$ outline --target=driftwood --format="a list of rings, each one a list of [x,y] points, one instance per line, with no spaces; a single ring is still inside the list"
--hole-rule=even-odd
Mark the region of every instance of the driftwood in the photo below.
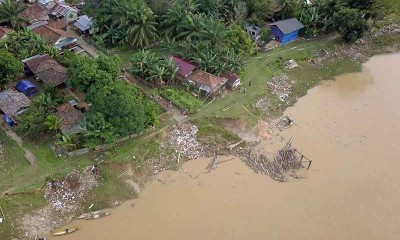
[[[217,163],[216,162],[217,158],[217,154],[215,153],[214,152],[214,156],[211,161],[206,168],[208,171],[209,173],[211,170],[215,170],[216,168]]]
[[[291,139],[283,148],[277,151],[275,155],[271,158],[266,155],[262,153],[249,151],[247,156],[245,156],[245,161],[248,166],[253,169],[256,173],[260,173],[268,175],[275,180],[281,182],[287,181],[286,172],[293,170],[301,169],[302,165],[296,155],[296,150],[291,145]]]
[[[232,149],[236,147],[242,143],[243,141],[244,143],[244,139],[243,139],[238,142],[228,146],[227,147],[228,150],[232,151]]]

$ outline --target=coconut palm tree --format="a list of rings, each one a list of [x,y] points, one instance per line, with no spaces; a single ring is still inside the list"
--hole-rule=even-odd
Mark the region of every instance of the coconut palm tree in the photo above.
[[[130,46],[137,47],[143,47],[148,45],[154,40],[158,39],[158,36],[156,27],[155,16],[151,9],[146,6],[142,4],[139,4],[133,1],[120,1],[116,3],[113,9],[113,14],[109,17],[113,18],[112,24],[125,33],[125,40]]]
[[[23,6],[20,2],[12,0],[5,0],[4,2],[0,3],[0,24],[7,24],[11,26],[12,28],[16,29],[20,29],[22,23],[26,21],[26,19],[22,17],[20,17],[20,14],[27,9],[27,6]]]

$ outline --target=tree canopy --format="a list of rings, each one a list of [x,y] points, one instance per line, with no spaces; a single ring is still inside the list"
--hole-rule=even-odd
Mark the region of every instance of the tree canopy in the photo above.
[[[23,64],[9,52],[5,50],[0,50],[0,87],[2,87],[6,84],[9,83],[14,80],[17,76],[21,74],[23,70]]]

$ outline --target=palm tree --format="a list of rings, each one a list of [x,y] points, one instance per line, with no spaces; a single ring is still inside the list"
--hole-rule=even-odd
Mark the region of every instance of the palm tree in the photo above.
[[[148,45],[154,40],[158,39],[158,36],[156,27],[155,16],[151,9],[144,5],[135,3],[134,1],[118,1],[113,9],[113,14],[109,17],[113,18],[112,24],[116,26],[120,30],[125,33],[125,39],[127,43],[132,46],[137,47],[143,47]]]
[[[197,36],[202,40],[205,40],[210,42],[212,48],[214,49],[218,47],[225,47],[229,44],[230,40],[228,36],[230,30],[224,26],[224,24],[221,20],[214,18],[208,18],[206,21],[202,22],[202,28],[198,34],[194,34]]]
[[[150,80],[155,81],[157,85],[162,85],[164,84],[164,80],[167,74],[168,74],[167,71],[168,71],[166,67],[162,65],[154,65],[150,71],[151,74],[150,79]]]
[[[26,19],[22,17],[20,17],[20,14],[27,9],[27,6],[24,6],[20,4],[22,3],[12,0],[7,0],[4,2],[0,3],[0,24],[8,24],[13,28],[19,30],[21,26],[21,23],[26,21]]]
[[[46,117],[45,124],[48,128],[49,130],[53,130],[57,132],[60,128],[61,126],[61,122],[59,118],[55,115],[51,114]]]
[[[156,61],[156,57],[155,53],[149,50],[142,50],[138,52],[130,59],[130,60],[132,64],[131,71],[133,75],[142,79],[143,80],[146,78],[149,73],[149,66],[152,66],[155,61]]]

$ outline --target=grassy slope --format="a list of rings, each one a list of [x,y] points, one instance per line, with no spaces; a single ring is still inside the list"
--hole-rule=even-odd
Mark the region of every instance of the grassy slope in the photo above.
[[[305,61],[314,55],[314,51],[323,48],[330,52],[336,52],[335,46],[336,40],[330,39],[312,41],[300,40],[266,53],[260,54],[249,59],[245,68],[245,75],[242,79],[243,85],[246,89],[246,93],[242,93],[238,90],[231,92],[223,99],[219,99],[213,103],[206,109],[194,116],[198,118],[209,117],[228,118],[237,119],[241,118],[253,124],[260,116],[260,112],[254,107],[257,100],[266,95],[267,95],[273,104],[272,111],[272,115],[277,115],[287,107],[281,104],[276,96],[271,95],[267,88],[267,82],[271,80],[273,76],[283,73],[287,73],[290,79],[294,81],[293,86],[292,93],[290,97],[290,104],[295,103],[296,99],[306,94],[307,90],[315,85],[323,79],[328,79],[345,72],[356,71],[360,68],[360,65],[352,62],[347,58],[327,64],[322,68],[316,67]],[[283,62],[294,58],[301,68],[290,70],[283,69]],[[221,111],[229,107],[228,111]],[[251,80],[251,86],[248,85]]]

